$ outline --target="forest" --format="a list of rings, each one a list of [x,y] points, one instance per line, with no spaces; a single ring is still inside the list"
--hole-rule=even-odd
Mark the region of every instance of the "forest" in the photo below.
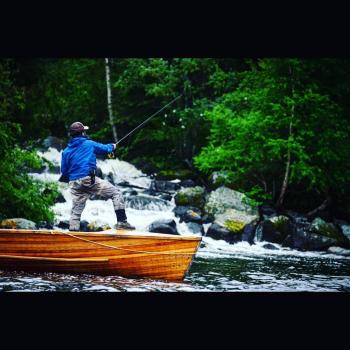
[[[145,172],[156,174],[157,179],[191,179],[210,189],[221,184],[246,194],[255,205],[269,204],[279,210],[288,208],[308,215],[324,209],[333,217],[350,221],[350,165],[348,159],[350,152],[350,60],[338,58],[109,58],[1,58],[0,64],[0,218],[23,217],[35,221],[53,221],[54,215],[50,208],[57,197],[57,185],[36,181],[27,174],[29,169],[43,167],[43,161],[35,152],[44,138],[52,136],[68,141],[68,126],[77,120],[89,126],[89,137],[101,143],[116,142],[133,129],[172,100],[180,96],[175,102],[118,145],[117,157],[133,164]],[[111,87],[110,104],[107,95],[107,79]]]

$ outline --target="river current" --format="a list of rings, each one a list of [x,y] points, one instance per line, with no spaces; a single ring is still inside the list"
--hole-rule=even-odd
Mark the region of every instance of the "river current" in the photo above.
[[[223,241],[204,236],[202,245],[195,257],[183,283],[171,283],[153,280],[132,279],[115,276],[76,275],[52,273],[31,273],[18,271],[12,272],[0,270],[0,291],[29,292],[53,291],[76,292],[136,292],[159,291],[195,292],[274,291],[282,292],[303,291],[350,291],[350,251],[342,249],[323,252],[301,252],[273,244],[273,250],[264,248],[265,242],[257,242],[253,245],[243,242],[231,245]],[[187,224],[179,221],[172,211],[175,206],[174,199],[167,201],[145,195],[140,187],[148,188],[152,180],[129,163],[115,159],[96,161],[104,174],[111,174],[115,183],[126,181],[137,187],[138,196],[128,201],[126,212],[129,220],[138,230],[147,231],[148,225],[158,219],[175,219],[178,231],[182,235],[189,235],[193,234]],[[98,224],[108,224],[112,226],[117,222],[111,200],[89,200],[83,213],[81,219]],[[69,220],[71,200],[67,184],[59,184],[66,203],[56,203],[53,208],[56,215],[56,224],[61,220]],[[61,154],[56,149],[51,148],[47,151],[39,154],[59,166]],[[43,181],[57,181],[60,175],[45,171],[39,174],[32,172],[32,176]],[[126,199],[130,194],[130,187],[121,187]],[[203,225],[206,231],[209,225]]]

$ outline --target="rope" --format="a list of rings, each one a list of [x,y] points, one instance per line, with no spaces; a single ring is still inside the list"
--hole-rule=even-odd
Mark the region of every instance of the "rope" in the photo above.
[[[91,243],[105,247],[118,250],[122,250],[127,251],[139,253],[153,254],[172,255],[182,255],[191,256],[195,254],[196,253],[173,253],[161,252],[157,252],[143,251],[130,249],[113,246],[94,241],[89,240],[85,238],[79,237],[67,232],[63,231],[61,232],[67,235],[68,235],[77,239]]]

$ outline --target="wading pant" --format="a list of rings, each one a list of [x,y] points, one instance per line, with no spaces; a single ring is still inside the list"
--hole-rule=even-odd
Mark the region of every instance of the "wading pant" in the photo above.
[[[69,225],[69,230],[80,230],[80,221],[81,215],[85,207],[87,199],[93,194],[98,195],[107,199],[111,198],[114,206],[114,210],[125,209],[125,205],[123,197],[121,191],[110,183],[99,178],[95,176],[95,183],[91,185],[91,180],[90,175],[82,178],[69,182],[69,186],[72,197],[72,207]]]

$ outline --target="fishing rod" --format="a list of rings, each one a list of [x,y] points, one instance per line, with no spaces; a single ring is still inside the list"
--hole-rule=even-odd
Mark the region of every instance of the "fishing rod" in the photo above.
[[[169,106],[181,97],[183,96],[183,92],[159,110],[153,114],[140,124],[132,130],[122,138],[115,144],[116,146],[125,139],[132,134],[141,127],[158,114],[163,110]],[[114,151],[109,154],[108,153],[108,158],[115,158],[114,153],[115,149]]]

